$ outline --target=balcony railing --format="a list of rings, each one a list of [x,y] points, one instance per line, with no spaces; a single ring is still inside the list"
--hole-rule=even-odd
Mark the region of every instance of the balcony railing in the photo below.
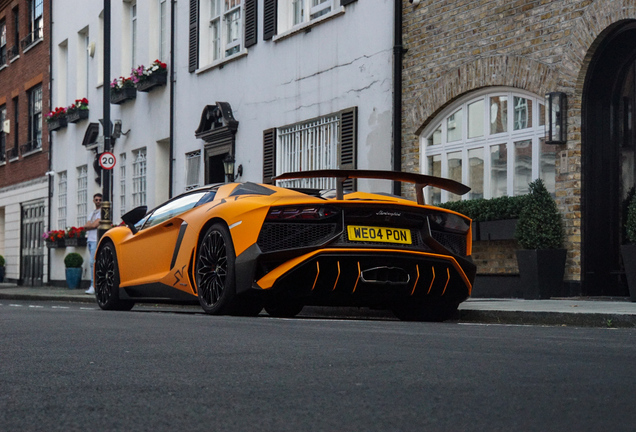
[[[6,154],[6,158],[9,160],[17,159],[19,155],[18,152],[18,148],[16,147],[12,147],[14,148],[7,149]]]
[[[20,152],[23,156],[28,153],[37,150],[41,148],[41,142],[37,140],[32,140],[34,141],[27,142],[27,143],[20,146]]]
[[[19,55],[19,47],[16,45],[7,50],[7,59],[9,62],[15,58]]]
[[[21,41],[21,47],[23,51],[39,40],[43,39],[43,29],[41,28],[37,28],[36,30],[30,33],[24,38]]]

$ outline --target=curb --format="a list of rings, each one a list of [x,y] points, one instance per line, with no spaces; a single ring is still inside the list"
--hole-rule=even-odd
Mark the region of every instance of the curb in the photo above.
[[[85,298],[74,295],[48,295],[44,294],[32,295],[28,294],[8,293],[4,293],[0,292],[0,300],[21,300],[44,301],[59,301],[66,302],[89,303],[95,304],[96,302],[95,298],[87,294]]]
[[[459,322],[464,322],[494,324],[531,325],[564,326],[591,327],[604,328],[632,328],[636,327],[636,316],[624,314],[592,313],[537,312],[519,311],[467,310],[462,308],[459,312]]]

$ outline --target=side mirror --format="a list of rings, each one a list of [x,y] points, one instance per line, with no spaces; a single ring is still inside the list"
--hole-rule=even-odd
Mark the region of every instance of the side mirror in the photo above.
[[[147,212],[147,206],[139,206],[128,212],[121,217],[123,221],[126,225],[135,235],[138,231],[135,225],[136,223],[143,219]]]

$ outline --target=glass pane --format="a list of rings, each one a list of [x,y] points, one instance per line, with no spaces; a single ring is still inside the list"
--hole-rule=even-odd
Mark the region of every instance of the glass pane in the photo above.
[[[433,156],[428,156],[428,175],[436,176],[441,178],[441,155],[437,155]],[[441,204],[441,189],[432,187],[429,188],[427,188],[428,196],[427,202],[431,204]]]
[[[480,100],[468,105],[468,138],[480,137],[484,135],[484,100]]]
[[[462,152],[453,152],[447,154],[448,162],[448,178],[462,183]],[[461,199],[460,195],[449,193],[449,201],[457,201]]]
[[[461,109],[456,112],[448,117],[447,122],[447,142],[457,141],[462,139],[462,111]]]
[[[545,138],[539,138],[540,150],[540,159],[539,176],[543,181],[548,191],[555,197],[556,183],[556,150],[554,146],[545,144]]]
[[[438,127],[433,133],[427,140],[427,145],[438,145],[442,143],[441,137],[442,133],[441,129],[441,125],[438,126]]]
[[[491,157],[491,198],[506,196],[507,194],[507,144],[500,144],[498,145],[494,145],[490,147]]]
[[[490,133],[493,134],[505,132],[507,131],[507,96],[499,96],[497,97],[490,97]]]
[[[525,140],[514,143],[514,166],[513,189],[513,195],[523,195],[529,192],[528,184],[532,181],[532,140]]]
[[[304,0],[293,0],[292,4],[293,6],[293,23],[294,25],[302,23],[304,20]]]
[[[543,104],[539,104],[539,126],[544,126],[545,124],[545,105]]]
[[[484,198],[484,149],[482,148],[468,150],[468,166],[469,170],[468,177],[468,186],[472,188],[469,194],[469,199]]]
[[[515,96],[514,99],[514,130],[519,130],[533,127],[532,126],[532,101],[524,98]]]

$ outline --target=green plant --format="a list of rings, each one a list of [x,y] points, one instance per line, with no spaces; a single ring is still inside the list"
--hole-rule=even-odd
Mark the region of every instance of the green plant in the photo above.
[[[70,268],[78,268],[82,266],[84,260],[80,254],[75,252],[70,252],[72,253],[67,254],[64,260],[65,266],[65,267]]]
[[[523,249],[561,249],[563,242],[563,234],[562,219],[555,202],[545,187],[544,183],[540,178],[529,184],[529,188],[530,192],[527,196],[524,207],[521,211],[515,233],[515,238]]]
[[[627,238],[630,243],[636,243],[636,194],[632,194],[632,196],[627,209],[627,215],[625,225],[625,229]]]
[[[0,257],[0,267],[4,267],[5,265],[5,260],[3,256],[1,254]]]
[[[490,199],[481,199],[457,201],[440,204],[439,207],[446,208],[468,216],[476,222],[511,219],[515,219],[519,218],[520,213],[524,206],[528,195],[511,197],[506,196]]]

